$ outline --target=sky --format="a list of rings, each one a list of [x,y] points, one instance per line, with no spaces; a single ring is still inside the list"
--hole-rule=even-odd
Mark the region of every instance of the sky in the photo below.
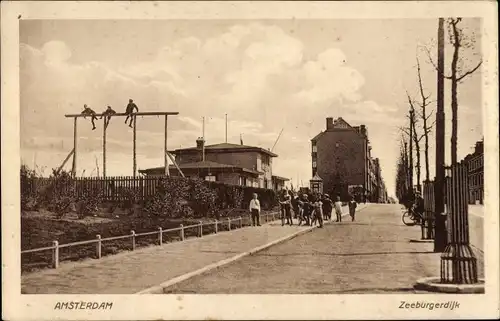
[[[294,185],[307,185],[311,175],[310,139],[326,128],[326,117],[341,117],[353,126],[363,124],[367,126],[373,157],[379,158],[389,194],[394,196],[395,172],[401,133],[398,128],[407,124],[408,105],[406,91],[415,99],[419,98],[415,57],[420,60],[425,91],[436,99],[436,73],[423,47],[436,54],[437,19],[393,20],[306,20],[290,19],[286,20],[21,20],[20,25],[21,154],[22,162],[48,175],[51,169],[59,166],[73,147],[73,122],[63,114],[81,112],[85,103],[99,113],[108,105],[121,112],[132,97],[141,111],[177,111],[179,115],[169,117],[168,148],[192,147],[202,134],[202,117],[205,117],[205,137],[207,144],[225,142],[225,114],[228,118],[228,142],[239,143],[241,134],[244,144],[271,149],[283,128],[274,150],[279,156],[273,162],[273,174],[290,178]],[[474,143],[482,138],[481,68],[459,85],[459,124],[458,159],[471,152]],[[113,118],[107,132],[107,175],[132,175],[132,130],[125,125],[122,118]],[[137,118],[137,158],[138,170],[163,165],[164,122],[162,118]],[[78,125],[78,175],[97,176],[97,166],[102,172],[102,120],[94,132],[89,120],[81,119]],[[462,24],[466,33],[474,37],[475,45],[462,51],[463,67],[474,66],[480,59],[480,19],[464,19]],[[449,96],[450,84],[446,81],[445,97],[447,160],[449,160],[450,118]],[[430,148],[431,178],[434,174],[434,138],[432,134]],[[446,71],[449,72],[451,48],[446,46]],[[435,102],[427,108],[435,109]]]

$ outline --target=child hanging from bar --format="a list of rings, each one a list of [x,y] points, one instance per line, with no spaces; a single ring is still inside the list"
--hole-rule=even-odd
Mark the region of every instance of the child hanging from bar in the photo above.
[[[86,120],[86,116],[91,116],[91,122],[93,127],[92,130],[95,130],[96,128],[94,120],[97,120],[96,114],[97,113],[86,105],[88,104],[84,104],[84,108],[82,112],[81,113],[82,115],[86,115],[84,117]]]
[[[133,101],[132,99],[129,99],[129,102],[126,108],[126,112],[127,116],[125,120],[125,124],[126,124],[130,117],[130,120],[129,127],[132,128],[132,122],[135,116],[133,114],[135,109],[138,113],[139,111],[139,110],[137,106]]]
[[[107,106],[107,108],[102,114],[100,118],[101,120],[104,116],[104,124],[105,128],[107,128],[109,124],[111,117],[111,116],[116,114],[116,110],[115,112],[111,107],[112,106]]]

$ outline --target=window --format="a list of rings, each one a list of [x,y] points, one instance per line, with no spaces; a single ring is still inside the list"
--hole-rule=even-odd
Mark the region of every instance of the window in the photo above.
[[[262,164],[265,165],[269,165],[270,161],[270,157],[267,155],[262,155]]]
[[[208,181],[216,181],[216,176],[214,175],[207,175],[206,177],[205,175],[205,180]]]
[[[240,176],[239,179],[239,185],[242,186],[246,186],[247,184],[247,178],[243,176]]]
[[[317,153],[317,145],[314,143],[312,146],[312,151],[313,153]]]
[[[312,167],[315,168],[317,167],[317,162],[315,161],[312,162]]]

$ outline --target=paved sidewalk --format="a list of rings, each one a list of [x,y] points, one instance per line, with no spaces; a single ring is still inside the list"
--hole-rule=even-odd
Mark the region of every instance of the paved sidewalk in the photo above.
[[[433,253],[433,243],[411,242],[420,239],[420,228],[416,226],[410,227],[403,225],[401,218],[402,213],[398,205],[373,204],[358,215],[354,223],[349,218],[341,223],[329,224],[323,229],[308,233],[287,242],[277,245],[224,267],[164,289],[164,293],[231,294],[324,294],[343,293],[347,294],[404,293],[425,293],[413,290],[414,283],[420,278],[440,275],[440,253]],[[478,256],[479,276],[484,277],[484,260]]]
[[[275,221],[258,227],[249,227],[187,240],[183,242],[168,243],[162,246],[154,246],[132,252],[126,252],[96,260],[63,264],[57,269],[53,269],[22,275],[22,293],[28,294],[133,294],[148,288],[159,285],[166,281],[197,270],[207,266],[276,241],[301,231],[307,231],[309,227],[288,226],[282,227],[280,221]]]

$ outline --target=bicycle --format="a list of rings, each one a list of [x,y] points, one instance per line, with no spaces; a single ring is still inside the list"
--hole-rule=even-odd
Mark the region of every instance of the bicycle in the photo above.
[[[416,213],[413,208],[412,206],[410,209],[406,209],[403,214],[402,219],[403,223],[407,226],[413,226],[419,224],[423,221],[423,217],[420,213]]]

